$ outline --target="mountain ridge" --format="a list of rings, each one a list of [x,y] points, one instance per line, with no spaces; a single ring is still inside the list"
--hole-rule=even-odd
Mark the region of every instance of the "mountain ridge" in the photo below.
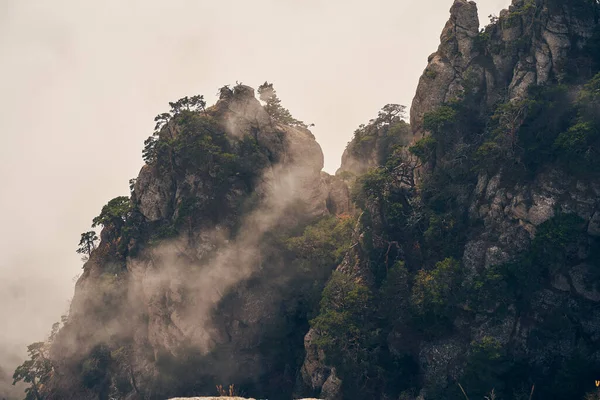
[[[198,95],[171,103],[171,111],[157,116],[157,131],[145,142],[145,165],[132,183],[132,196],[112,199],[93,222],[103,226],[98,247],[94,244],[77,285],[68,318],[49,344],[33,349],[32,362],[40,366],[29,394],[51,399],[151,399],[211,393],[217,385],[233,383],[245,394],[273,399],[312,396],[326,399],[357,398],[440,399],[477,398],[494,393],[507,398],[528,398],[535,387],[536,396],[579,397],[593,390],[593,370],[600,366],[599,275],[600,204],[598,91],[600,66],[598,4],[584,0],[517,0],[481,31],[474,1],[455,0],[437,51],[431,55],[418,86],[407,124],[402,105],[387,104],[373,120],[357,129],[335,176],[323,173],[323,153],[307,127],[283,108],[268,82],[258,88],[261,103],[250,86],[222,87],[218,103],[208,108]]]

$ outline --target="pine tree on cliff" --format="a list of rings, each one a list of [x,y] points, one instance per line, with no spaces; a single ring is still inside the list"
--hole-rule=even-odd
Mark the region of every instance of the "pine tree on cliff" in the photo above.
[[[157,149],[160,133],[163,127],[167,127],[171,138],[174,134],[170,121],[174,118],[185,112],[206,112],[206,102],[203,95],[195,95],[190,97],[187,96],[180,99],[175,102],[168,102],[171,108],[170,112],[158,114],[154,120],[156,123],[154,133],[144,141],[144,148],[142,152],[143,159],[146,163],[151,164],[155,162],[158,156],[159,149]]]
[[[81,234],[81,239],[79,243],[79,246],[76,252],[83,255],[83,259],[86,260],[91,255],[92,251],[96,249],[96,242],[99,240],[95,231],[89,231]]]
[[[291,126],[296,126],[306,128],[307,126],[304,122],[293,118],[289,110],[281,106],[281,101],[278,97],[272,83],[266,82],[258,87],[258,92],[260,100],[266,103],[264,107],[271,118],[277,122]]]
[[[19,382],[23,382],[30,385],[25,390],[26,395],[24,400],[41,400],[45,398],[43,391],[44,386],[51,378],[54,372],[54,364],[48,356],[48,352],[51,345],[59,331],[61,326],[66,320],[66,316],[62,316],[60,322],[53,324],[49,339],[45,342],[37,342],[30,344],[27,348],[29,359],[25,361],[15,369],[13,376],[13,386]]]

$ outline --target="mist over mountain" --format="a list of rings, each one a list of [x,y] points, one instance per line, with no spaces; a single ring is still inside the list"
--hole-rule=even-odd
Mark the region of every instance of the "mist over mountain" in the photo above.
[[[275,399],[313,397],[323,399],[596,399],[600,357],[600,66],[600,4],[590,0],[517,0],[482,27],[475,1],[454,0],[436,52],[430,54],[409,109],[400,103],[383,103],[380,111],[355,129],[335,175],[324,172],[324,155],[308,121],[303,121],[280,99],[276,84],[259,82],[253,87],[238,82],[220,87],[214,105],[201,94],[174,99],[155,119],[155,132],[144,141],[144,166],[129,183],[130,193],[107,201],[81,237],[78,252],[86,260],[67,314],[50,329],[48,339],[28,346],[28,359],[15,370],[14,380],[26,384],[26,399],[159,399],[220,394]]]

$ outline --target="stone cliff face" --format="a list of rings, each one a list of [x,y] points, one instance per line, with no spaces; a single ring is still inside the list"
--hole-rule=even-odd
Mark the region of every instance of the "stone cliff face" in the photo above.
[[[509,8],[501,12],[498,20],[480,33],[476,2],[462,0],[455,1],[450,11],[451,16],[441,35],[441,43],[437,51],[430,56],[424,73],[421,77],[411,108],[411,125],[417,138],[423,135],[423,114],[457,97],[467,87],[479,91],[485,104],[489,106],[500,100],[522,98],[528,87],[534,84],[540,85],[562,79],[570,65],[569,57],[584,46],[586,40],[592,37],[597,17],[592,7],[574,7],[568,2],[515,0]],[[585,66],[581,66],[580,73],[585,73]]]
[[[594,311],[600,299],[598,282],[591,278],[595,273],[596,256],[593,249],[597,244],[600,209],[600,180],[578,178],[551,163],[539,169],[525,182],[512,183],[508,165],[492,173],[481,171],[474,182],[461,185],[453,195],[460,213],[464,213],[466,228],[465,241],[460,247],[460,260],[466,270],[461,291],[498,266],[521,262],[519,257],[530,250],[538,232],[561,215],[575,215],[580,218],[581,237],[577,248],[570,248],[566,267],[554,274],[534,293],[527,309],[512,304],[503,310],[502,299],[495,299],[486,311],[470,313],[475,304],[463,304],[464,311],[453,318],[450,333],[435,338],[414,340],[414,334],[401,327],[393,328],[389,334],[386,351],[399,354],[410,352],[418,364],[420,392],[402,398],[436,399],[449,394],[465,375],[467,358],[473,344],[490,339],[514,359],[527,360],[535,375],[542,376],[553,368],[551,360],[571,359],[585,346],[588,360],[600,360],[600,320]],[[474,1],[455,0],[450,12],[450,19],[443,30],[439,49],[429,57],[427,66],[420,80],[410,113],[413,145],[431,134],[423,122],[427,114],[455,101],[461,101],[468,92],[476,104],[470,109],[472,119],[488,118],[498,104],[518,102],[526,98],[531,87],[566,83],[574,93],[582,87],[576,83],[569,86],[569,73],[582,81],[592,77],[590,61],[577,58],[597,30],[598,19],[595,6],[590,3],[517,0],[484,30],[480,30],[476,5]],[[311,329],[305,337],[306,356],[302,374],[305,385],[322,398],[342,398],[342,383],[318,346],[320,332]],[[454,150],[469,147],[469,132],[458,132],[446,148],[438,148],[436,155],[437,166],[430,162],[426,169],[417,169],[423,182],[440,170],[456,168],[456,160],[464,156]],[[372,286],[368,257],[360,249],[363,236],[384,231],[371,223],[358,229],[363,232],[349,255],[354,261],[349,264],[348,257],[338,270]],[[370,155],[349,161],[349,149],[344,156],[345,169],[360,175],[369,167],[381,165],[385,162]],[[569,309],[562,326],[543,340],[539,336],[565,307]],[[383,243],[383,252],[390,250],[389,243]]]
[[[416,138],[426,134],[423,127],[424,114],[459,96],[468,86],[480,95],[483,109],[501,101],[516,101],[524,97],[531,86],[563,82],[571,59],[593,35],[598,20],[594,10],[573,7],[569,2],[529,1],[515,0],[508,10],[502,11],[497,22],[480,33],[475,2],[456,0],[451,9],[451,17],[443,31],[439,50],[429,57],[429,63],[420,81],[411,111],[411,124]],[[474,223],[483,222],[483,229],[473,231],[464,251],[463,262],[474,275],[492,266],[508,262],[529,245],[536,234],[536,228],[559,213],[574,213],[581,217],[590,236],[597,236],[596,228],[600,194],[598,181],[581,181],[551,165],[536,174],[530,184],[502,184],[504,177],[502,171],[492,176],[481,172],[474,192],[470,195],[469,218]],[[598,300],[594,295],[596,288],[584,289],[581,282],[589,271],[585,261],[588,256],[580,254],[579,265],[568,272],[578,277],[571,281],[562,275],[554,278],[562,284],[554,284],[538,294],[539,310],[564,301],[578,303],[582,308]],[[492,327],[487,320],[480,326],[471,327],[475,336],[487,334],[498,337],[502,344],[518,342],[523,352],[531,352],[526,343],[533,327],[513,311],[510,316]],[[434,354],[431,350],[423,349],[421,359],[428,364],[444,364],[445,369],[452,364],[451,359],[460,357],[460,346],[453,346],[450,338],[446,348],[455,350]],[[589,324],[581,322],[584,333],[595,338],[598,334],[595,323]],[[584,65],[578,71],[583,78],[588,73],[589,65]],[[431,380],[440,371],[425,367]],[[543,319],[536,310],[533,317],[538,323]],[[580,325],[575,322],[570,329],[577,330]],[[570,342],[562,351],[569,353]]]
[[[265,111],[248,86],[236,86],[234,90],[224,89],[220,100],[200,117],[213,119],[231,144],[230,153],[240,154],[242,162],[252,162],[251,156],[261,159],[250,166],[254,179],[248,179],[242,169],[226,177],[226,184],[213,178],[218,170],[208,172],[190,167],[181,153],[175,154],[175,143],[186,134],[183,122],[173,119],[162,128],[158,139],[170,143],[171,161],[167,164],[151,163],[144,166],[135,182],[129,219],[142,233],[125,243],[122,229],[118,235],[113,226],[105,226],[100,245],[92,254],[77,285],[68,321],[53,345],[53,354],[60,362],[51,398],[95,398],[98,392],[110,390],[103,381],[87,387],[76,381],[86,361],[99,345],[109,345],[114,360],[115,350],[123,359],[120,364],[123,394],[143,398],[163,398],[170,393],[185,394],[177,382],[192,374],[207,381],[204,391],[213,392],[215,383],[249,383],[273,398],[286,395],[273,393],[293,383],[295,371],[295,339],[300,347],[306,322],[302,315],[296,279],[300,273],[285,268],[281,255],[267,243],[269,236],[322,217],[347,212],[350,206],[347,187],[338,179],[323,172],[323,154],[312,134],[305,128],[288,126],[275,122]],[[253,155],[244,154],[241,145],[252,142]],[[163,234],[170,227],[177,227],[178,234]],[[180,377],[171,367],[180,364]],[[297,321],[285,320],[298,312]],[[188,212],[191,203],[195,214]]]
[[[482,383],[517,398],[542,381],[569,381],[568,390],[577,390],[584,377],[571,378],[565,370],[600,367],[600,287],[598,279],[600,236],[600,181],[595,174],[577,175],[553,158],[515,178],[514,171],[528,162],[518,152],[525,146],[514,138],[526,120],[532,87],[561,87],[572,104],[599,66],[582,55],[598,34],[597,3],[584,0],[517,0],[481,31],[474,1],[455,0],[437,51],[430,56],[412,104],[409,126],[402,118],[404,107],[388,104],[370,124],[358,128],[335,177],[322,172],[323,155],[312,134],[300,124],[286,125],[267,113],[248,86],[224,87],[218,102],[205,110],[179,112],[159,129],[148,163],[142,168],[124,210],[115,214],[107,205],[99,247],[92,252],[77,285],[68,320],[52,345],[52,356],[57,362],[46,390],[50,399],[157,399],[213,392],[214,385],[234,383],[255,395],[272,399],[311,396],[327,399],[389,398],[414,399],[463,398],[455,383],[464,383],[469,393]],[[335,216],[357,216],[342,255],[318,272],[310,267],[330,255],[315,244],[339,233],[315,229],[295,254],[288,247],[288,239],[315,221]],[[479,151],[510,113],[499,115],[498,110],[518,110],[507,131],[509,144],[496,166]],[[323,292],[320,308],[313,297],[328,281],[334,283]],[[566,388],[555,397],[571,398]],[[545,132],[539,131],[535,140],[543,143]],[[329,253],[340,250],[328,243]]]

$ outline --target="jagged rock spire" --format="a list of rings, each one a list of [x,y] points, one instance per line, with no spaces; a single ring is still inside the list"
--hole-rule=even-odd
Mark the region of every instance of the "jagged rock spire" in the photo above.
[[[486,27],[485,32],[480,32],[476,5],[474,1],[456,0],[450,10],[450,18],[443,30],[439,49],[429,57],[427,66],[420,80],[411,108],[411,124],[416,141],[425,133],[422,126],[424,114],[461,95],[468,80],[470,88],[481,95],[482,105],[489,106],[497,102],[521,98],[526,94],[527,88],[534,84],[540,85],[564,79],[565,67],[570,61],[572,51],[582,47],[592,35],[597,23],[594,13],[595,5],[581,3],[576,7],[572,3],[556,4],[546,0],[514,0],[509,9],[501,12],[498,20]]]

